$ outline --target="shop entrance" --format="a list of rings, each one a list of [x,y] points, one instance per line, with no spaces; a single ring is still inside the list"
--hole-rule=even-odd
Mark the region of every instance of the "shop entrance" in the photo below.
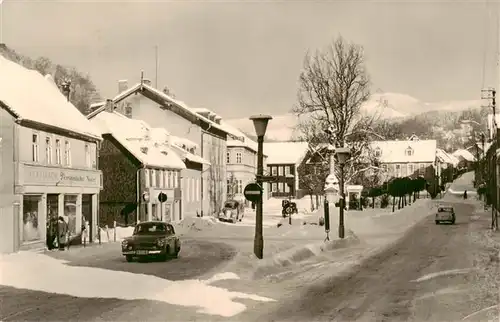
[[[85,228],[88,229],[87,234],[88,238],[89,238],[88,242],[93,242],[93,236],[94,226],[92,212],[93,214],[92,194],[83,194],[82,197],[82,227],[87,221],[89,226]]]

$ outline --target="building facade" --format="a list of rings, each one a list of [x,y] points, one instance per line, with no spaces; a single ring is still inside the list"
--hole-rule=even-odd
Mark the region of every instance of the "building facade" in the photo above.
[[[122,81],[119,87],[121,92],[112,100],[116,110],[130,118],[147,122],[153,128],[167,128],[171,135],[194,142],[199,149],[194,149],[193,153],[211,164],[202,164],[202,171],[193,170],[184,172],[182,177],[183,187],[190,185],[194,186],[194,195],[191,202],[185,202],[187,209],[186,213],[211,214],[218,212],[226,196],[226,154],[227,150],[226,143],[228,132],[220,123],[221,118],[209,111],[196,111],[183,103],[152,87],[150,81],[144,80],[130,88]],[[104,104],[94,106],[94,111],[88,115],[90,119],[104,108]],[[183,200],[187,199],[183,196]]]
[[[100,129],[104,140],[102,145],[99,164],[104,176],[104,188],[100,200],[100,223],[111,225],[115,221],[126,225],[142,221],[158,220],[167,222],[178,221],[182,219],[181,179],[181,171],[186,168],[183,161],[168,145],[168,138],[165,132],[150,128],[145,122],[131,119],[113,110],[112,102],[108,102],[108,109],[94,116],[90,121]],[[161,201],[160,194],[167,196],[165,201]]]
[[[68,224],[71,239],[81,239],[82,225],[89,233],[90,242],[95,240],[96,233],[98,205],[98,196],[101,189],[102,176],[97,163],[98,146],[101,141],[100,135],[77,109],[64,97],[56,86],[41,75],[6,60],[0,56],[0,104],[1,167],[0,185],[1,189],[0,244],[0,251],[4,253],[13,252],[24,249],[43,248],[46,242],[46,223],[52,217],[63,217]],[[38,96],[33,93],[28,97],[19,98],[21,88],[25,87],[27,91],[37,90]]]

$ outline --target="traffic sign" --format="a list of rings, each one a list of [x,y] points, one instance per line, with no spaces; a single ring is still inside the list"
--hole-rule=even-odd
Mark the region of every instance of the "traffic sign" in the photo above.
[[[260,185],[256,183],[250,183],[245,186],[244,193],[245,198],[249,201],[254,203],[259,202],[263,199],[262,198],[263,191]]]
[[[161,202],[159,203],[163,203],[166,202],[168,198],[166,194],[162,192],[161,191],[158,195],[158,200]]]

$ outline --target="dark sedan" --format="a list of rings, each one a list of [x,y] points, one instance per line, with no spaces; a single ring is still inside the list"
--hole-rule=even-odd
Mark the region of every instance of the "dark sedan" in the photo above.
[[[174,227],[170,224],[163,222],[152,221],[150,222],[143,222],[136,225],[132,236],[125,238],[122,242],[122,253],[128,262],[132,261],[134,257],[144,257],[155,256],[165,260],[170,257],[177,257],[180,251],[180,240],[175,234]]]

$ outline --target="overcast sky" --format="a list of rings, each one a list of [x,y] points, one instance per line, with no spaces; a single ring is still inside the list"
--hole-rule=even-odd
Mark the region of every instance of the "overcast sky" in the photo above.
[[[117,91],[117,79],[128,79],[130,84],[139,82],[141,69],[155,82],[155,45],[159,45],[159,89],[168,85],[177,96],[191,106],[211,108],[225,118],[242,117],[261,112],[279,114],[287,112],[296,101],[297,81],[306,51],[327,45],[338,34],[364,46],[373,90],[404,93],[425,101],[478,99],[483,82],[483,54],[487,52],[486,85],[496,85],[495,51],[497,47],[496,8],[490,3],[490,19],[486,3],[477,1],[308,1],[216,1],[106,1],[4,0],[2,22],[3,42],[21,53],[33,56],[45,55],[57,63],[74,66],[80,71],[89,73],[104,98],[114,96]]]

